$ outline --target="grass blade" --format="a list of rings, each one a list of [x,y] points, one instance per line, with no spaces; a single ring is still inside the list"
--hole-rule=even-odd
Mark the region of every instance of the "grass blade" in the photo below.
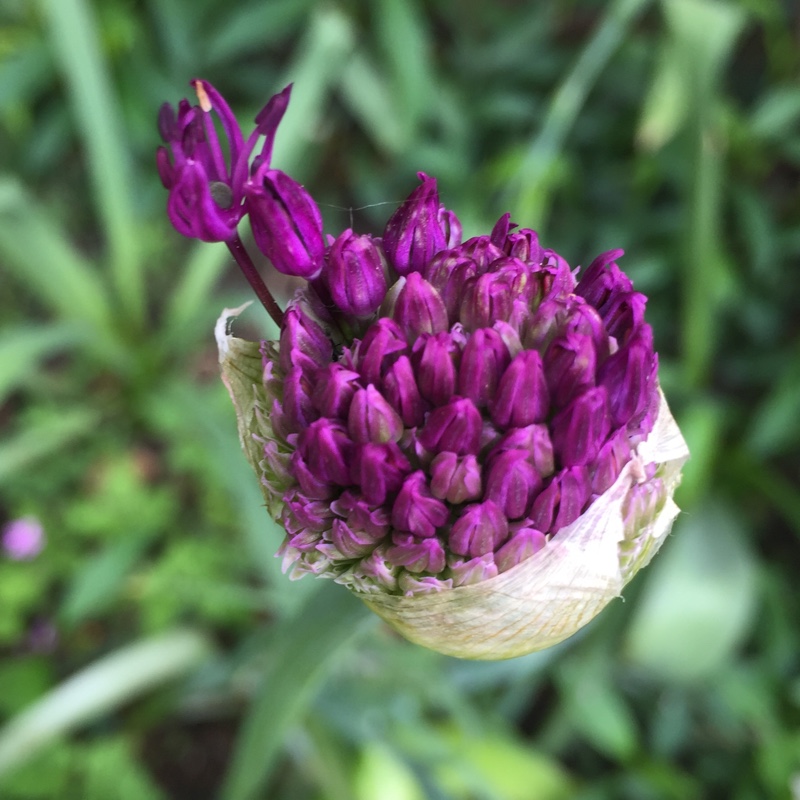
[[[142,323],[144,314],[144,284],[138,244],[137,226],[130,190],[132,183],[123,128],[119,115],[118,105],[101,52],[94,17],[89,4],[83,0],[42,0],[43,13],[49,24],[51,37],[68,85],[73,108],[84,142],[88,169],[92,180],[95,205],[108,240],[110,265],[117,295],[134,322]]]
[[[547,207],[549,174],[562,149],[567,136],[573,127],[592,87],[621,42],[632,20],[649,4],[649,0],[616,0],[607,10],[603,19],[572,69],[560,85],[553,96],[541,127],[531,144],[516,176],[516,197],[510,205],[516,218],[524,219],[526,224],[541,225]]]
[[[97,413],[81,408],[61,410],[43,419],[36,424],[28,426],[14,437],[7,440],[0,445],[0,482],[34,462],[57,451],[75,439],[95,430],[99,420]]]
[[[6,329],[0,332],[0,403],[21,384],[29,380],[38,370],[39,362],[78,343],[81,339],[79,330],[74,325],[53,325],[38,327],[24,325]]]
[[[8,723],[0,732],[0,776],[29,758],[50,741],[109,711],[155,687],[186,673],[210,653],[210,645],[204,636],[194,630],[176,630],[169,633],[132,644],[100,659],[67,680]]]
[[[298,719],[335,658],[360,630],[370,614],[366,607],[342,587],[327,583],[322,585],[312,596],[297,616],[279,622],[272,643],[271,660],[263,677],[263,683],[243,724],[221,796],[222,800],[253,800],[264,785],[286,738],[287,729]]]
[[[113,358],[117,364],[122,362],[124,355],[117,341],[109,300],[105,289],[91,263],[75,250],[56,225],[40,211],[18,182],[8,181],[0,183],[0,254],[4,267],[40,301],[63,320],[77,322],[91,333],[91,348]]]

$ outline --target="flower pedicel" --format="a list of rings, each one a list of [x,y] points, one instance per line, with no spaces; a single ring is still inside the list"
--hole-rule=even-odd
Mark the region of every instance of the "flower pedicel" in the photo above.
[[[303,187],[270,164],[274,134],[289,101],[290,87],[273,97],[256,118],[256,129],[246,141],[226,103],[207,82],[194,81],[200,105],[164,106],[158,121],[165,146],[158,153],[159,173],[169,193],[168,213],[177,230],[187,236],[226,243],[260,299],[281,328],[279,342],[247,342],[227,335],[228,323],[240,310],[225,311],[217,327],[222,373],[235,405],[243,449],[261,481],[268,510],[287,531],[279,553],[292,579],[308,574],[342,583],[408,639],[456,657],[507,659],[565,640],[597,614],[651,558],[663,542],[678,511],[672,499],[688,451],[659,389],[652,331],[644,320],[645,300],[617,264],[621,249],[599,255],[578,279],[563,258],[502,216],[489,234],[462,241],[458,218],[440,204],[435,178],[419,173],[419,185],[391,216],[380,238],[348,230],[326,240],[319,209]],[[246,216],[257,247],[279,271],[308,281],[283,312],[278,308],[237,235],[237,226]],[[212,116],[218,114],[227,143],[223,148]],[[259,137],[265,142],[252,158]]]

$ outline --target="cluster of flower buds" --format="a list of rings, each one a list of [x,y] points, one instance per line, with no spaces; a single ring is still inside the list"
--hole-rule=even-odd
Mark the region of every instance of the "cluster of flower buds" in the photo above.
[[[558,254],[542,246],[534,230],[517,228],[506,213],[488,234],[463,241],[457,215],[441,206],[435,179],[420,172],[419,184],[389,219],[380,238],[348,231],[324,241],[320,212],[308,193],[287,175],[268,167],[274,132],[288,101],[288,90],[274,97],[257,119],[258,129],[245,143],[226,105],[207,83],[196,82],[202,90],[200,111],[183,102],[177,115],[162,113],[161,130],[173,151],[173,161],[160,151],[161,175],[170,191],[170,216],[178,231],[205,239],[226,238],[247,213],[257,245],[280,271],[309,280],[284,313],[279,343],[261,343],[263,378],[257,408],[261,479],[287,534],[279,552],[292,578],[308,573],[335,579],[359,593],[414,596],[482,583],[510,570],[546,548],[613,486],[653,427],[660,403],[652,330],[644,320],[645,300],[618,266],[621,249],[599,255],[579,277]],[[629,524],[662,506],[666,490],[657,480],[626,503]],[[224,165],[202,96],[218,110],[229,142],[231,168]],[[268,140],[251,168],[247,162],[258,134]]]

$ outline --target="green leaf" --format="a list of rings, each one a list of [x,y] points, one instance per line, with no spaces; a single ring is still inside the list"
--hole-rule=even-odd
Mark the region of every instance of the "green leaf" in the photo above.
[[[326,582],[321,584],[296,616],[279,621],[270,642],[269,661],[262,679],[262,684],[243,723],[221,795],[222,800],[250,800],[261,796],[260,790],[266,782],[286,739],[288,729],[298,720],[337,657],[361,630],[366,620],[372,618],[366,607],[343,587]]]
[[[30,379],[36,372],[39,366],[38,362],[75,345],[82,337],[79,329],[73,325],[51,325],[36,327],[26,325],[0,330],[0,404],[19,385]]]
[[[751,625],[756,601],[756,575],[754,555],[747,545],[740,519],[720,505],[708,504],[679,520],[672,541],[665,545],[664,552],[650,568],[649,579],[640,598],[626,637],[625,652],[630,659],[661,677],[674,681],[695,680],[712,676],[725,665]]]
[[[630,761],[637,752],[639,737],[636,724],[631,711],[614,685],[608,664],[599,664],[595,661],[585,664],[572,661],[559,670],[566,715],[573,727],[601,752],[620,761]]]
[[[686,83],[682,80],[683,66],[678,50],[674,46],[666,45],[662,49],[653,79],[643,106],[637,133],[637,141],[648,150],[658,150],[673,138],[686,119],[688,108],[688,95]]]
[[[92,334],[91,345],[93,349],[120,357],[115,345],[111,310],[106,291],[93,266],[76,251],[53,222],[15,180],[0,181],[0,254],[5,268],[64,320],[75,321],[88,328]]]
[[[368,742],[362,753],[356,772],[353,785],[355,800],[425,800],[425,794],[411,769],[393,754],[390,749]]]
[[[90,559],[82,566],[73,579],[60,610],[60,617],[68,625],[72,626],[94,613],[102,610],[118,595],[128,574],[137,562],[149,543],[151,537],[133,536],[107,546],[99,555]]]
[[[99,417],[95,412],[81,408],[67,409],[45,416],[15,435],[7,438],[0,446],[0,480],[3,480],[40,459],[51,455],[78,438],[96,431]]]
[[[73,108],[85,145],[88,170],[92,180],[95,206],[108,240],[110,266],[118,298],[135,323],[142,323],[144,312],[144,277],[140,261],[138,225],[132,202],[132,177],[123,126],[119,114],[119,103],[110,80],[110,74],[102,55],[92,7],[86,0],[40,0],[57,56],[64,72]]]
[[[323,112],[329,91],[337,83],[355,43],[355,33],[348,17],[334,7],[320,6],[312,14],[307,26],[307,32],[298,48],[297,55],[286,71],[286,76],[282,84],[292,81],[298,86],[303,86],[302,92],[295,92],[276,136],[272,162],[286,172],[295,173],[302,169],[302,157],[316,136],[323,119]]]
[[[524,160],[508,190],[517,194],[511,205],[514,218],[518,217],[535,226],[541,223],[547,204],[549,191],[548,180],[565,144],[566,139],[576,122],[593,85],[619,46],[633,20],[649,4],[649,0],[616,0],[607,6],[601,22],[580,55],[574,66],[559,85],[552,97],[541,126],[528,147]]]
[[[129,645],[100,659],[65,681],[0,729],[0,775],[33,756],[40,749],[60,736],[164,683],[183,675],[210,654],[209,641],[197,631],[179,630]]]
[[[795,86],[783,86],[773,88],[766,93],[752,114],[750,129],[754,136],[770,140],[776,140],[792,134],[796,129],[797,124],[800,119],[800,90]]]

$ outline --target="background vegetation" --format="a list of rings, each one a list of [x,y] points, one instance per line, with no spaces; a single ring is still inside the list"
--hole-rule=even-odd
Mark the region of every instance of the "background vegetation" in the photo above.
[[[266,0],[5,0],[0,13],[0,523],[33,514],[45,526],[46,548],[28,562],[0,554],[0,783],[4,799],[301,798],[325,800],[640,800],[659,799],[800,797],[800,495],[797,490],[800,434],[800,191],[800,21],[796,4],[777,0],[569,0],[562,2]],[[284,580],[272,555],[281,537],[261,508],[259,490],[238,448],[232,411],[217,375],[212,326],[222,305],[237,305],[249,295],[223,247],[187,242],[170,229],[154,164],[157,106],[185,95],[195,75],[214,81],[246,121],[286,81],[296,83],[292,106],[279,135],[275,163],[303,180],[323,207],[327,227],[377,231],[422,170],[439,177],[442,197],[460,216],[469,235],[486,230],[506,209],[577,266],[609,247],[626,247],[625,268],[650,299],[648,310],[661,355],[662,382],[693,453],[678,500],[684,511],[661,555],[585,632],[552,650],[504,663],[469,663],[440,657],[397,639],[337,586]],[[250,335],[270,332],[265,313],[250,312]]]

